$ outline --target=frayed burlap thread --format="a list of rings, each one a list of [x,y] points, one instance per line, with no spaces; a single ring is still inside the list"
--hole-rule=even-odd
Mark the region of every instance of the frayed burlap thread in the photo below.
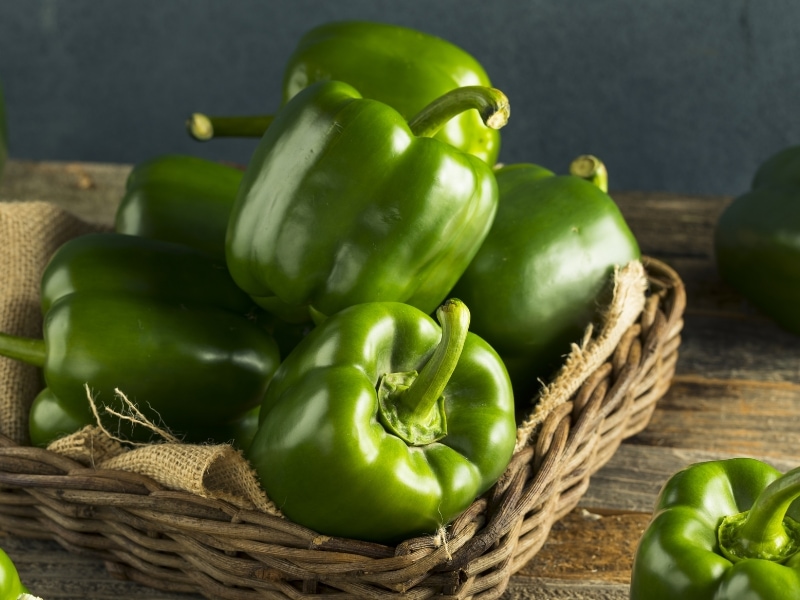
[[[72,434],[62,437],[50,443],[47,449],[51,451],[70,458],[88,467],[96,468],[105,461],[126,452],[126,448],[122,444],[108,436],[101,428],[94,425],[89,425]]]
[[[564,363],[552,381],[543,387],[535,401],[535,407],[531,414],[520,426],[517,431],[517,439],[515,451],[522,449],[533,439],[538,428],[552,411],[565,402],[577,391],[591,373],[601,366],[613,352],[623,335],[636,321],[644,308],[648,283],[644,267],[640,261],[632,261],[623,267],[615,269],[612,300],[602,315],[600,330],[595,337],[591,324],[587,329],[581,344],[574,344]]]
[[[96,226],[87,223],[53,204],[44,202],[0,202],[0,331],[13,335],[39,338],[42,334],[42,316],[40,306],[40,279],[47,262],[58,247],[71,238],[97,230]],[[38,368],[0,356],[0,398],[13,400],[0,403],[0,432],[20,444],[28,443],[28,413],[33,400],[43,386]]]

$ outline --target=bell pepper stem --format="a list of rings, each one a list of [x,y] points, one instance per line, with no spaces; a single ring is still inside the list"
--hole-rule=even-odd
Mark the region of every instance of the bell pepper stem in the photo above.
[[[466,86],[452,90],[431,102],[408,122],[409,127],[414,135],[418,137],[432,137],[452,118],[470,109],[477,109],[486,127],[494,129],[499,129],[505,126],[510,116],[510,107],[508,98],[498,89],[482,86]]]
[[[592,155],[582,155],[573,160],[569,167],[570,174],[587,180],[595,185],[604,192],[608,192],[608,174],[604,163],[596,157]]]
[[[465,304],[457,299],[450,299],[437,309],[437,316],[442,329],[442,337],[433,354],[402,398],[402,403],[412,411],[412,416],[421,419],[425,418],[442,395],[459,360],[467,336],[470,318],[470,314]]]
[[[186,125],[188,132],[195,140],[206,141],[220,137],[242,137],[261,138],[274,120],[274,115],[236,116],[209,116],[202,113],[193,113],[187,120]]]
[[[726,517],[719,526],[718,535],[720,549],[725,556],[734,562],[748,558],[757,558],[779,562],[800,551],[800,524],[786,514],[793,501],[800,497],[800,467],[776,479],[761,492],[749,511]]]
[[[384,425],[411,445],[424,445],[442,438],[447,432],[443,393],[458,363],[467,337],[470,314],[465,304],[457,299],[450,299],[437,309],[437,314],[442,330],[441,340],[420,372],[391,373],[384,376],[380,382],[378,391],[379,405],[379,414]]]
[[[0,333],[0,355],[38,367],[42,367],[45,361],[46,353],[44,340],[17,336],[5,333]]]

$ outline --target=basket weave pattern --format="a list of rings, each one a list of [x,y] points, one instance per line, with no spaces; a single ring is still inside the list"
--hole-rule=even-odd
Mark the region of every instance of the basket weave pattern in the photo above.
[[[104,560],[111,574],[163,590],[196,593],[225,600],[308,599],[334,594],[337,598],[422,599],[433,597],[492,599],[504,593],[511,575],[534,557],[548,536],[551,526],[575,507],[589,485],[590,476],[607,462],[622,441],[646,427],[658,399],[667,391],[676,363],[686,297],[682,282],[674,271],[655,259],[644,259],[651,291],[639,320],[627,330],[611,357],[587,379],[570,400],[549,413],[532,443],[517,452],[501,480],[440,535],[411,539],[393,547],[319,535],[288,520],[184,492],[170,491],[146,476],[126,472],[91,469],[49,450],[19,445],[0,435],[0,529],[16,536],[53,539],[69,550],[91,553]]]

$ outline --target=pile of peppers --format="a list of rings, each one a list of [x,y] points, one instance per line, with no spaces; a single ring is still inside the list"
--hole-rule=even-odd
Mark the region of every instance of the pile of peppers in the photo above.
[[[146,421],[162,424],[188,441],[231,440],[244,450],[267,493],[288,517],[321,533],[389,544],[443,528],[500,478],[514,451],[518,413],[528,414],[539,381],[546,381],[603,306],[616,268],[640,257],[638,244],[608,193],[605,167],[596,157],[580,156],[563,176],[529,162],[497,168],[500,134],[510,115],[509,101],[472,56],[445,40],[406,28],[377,23],[345,22],[314,28],[301,39],[285,70],[283,99],[274,114],[224,117],[194,113],[187,124],[194,137],[254,136],[261,138],[245,170],[186,155],[155,156],[133,167],[116,218],[114,232],[82,236],[65,244],[52,258],[42,278],[43,341],[0,334],[0,353],[41,367],[45,386],[31,409],[30,438],[39,446],[97,420],[99,410],[115,407],[120,392],[137,404]],[[148,434],[148,430],[121,424],[116,431],[134,441]]]

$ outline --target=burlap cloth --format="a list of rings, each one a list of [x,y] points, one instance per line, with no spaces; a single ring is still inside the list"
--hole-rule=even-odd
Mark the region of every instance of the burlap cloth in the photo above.
[[[114,469],[144,474],[168,488],[190,492],[203,497],[221,499],[240,507],[280,514],[261,488],[254,472],[241,453],[228,444],[210,445],[192,445],[169,441],[131,447],[111,438],[98,427],[91,426],[51,443],[48,449],[70,457],[87,466],[102,469]],[[57,248],[69,239],[98,229],[56,206],[45,202],[0,203],[0,273],[2,284],[0,291],[0,331],[22,336],[42,337],[42,318],[39,302],[39,280],[46,263]],[[517,449],[525,446],[534,438],[538,427],[552,410],[569,399],[588,376],[608,358],[626,330],[636,321],[644,306],[647,282],[642,264],[634,261],[615,273],[613,300],[605,312],[603,326],[588,329],[582,343],[574,345],[562,368],[553,381],[544,387],[529,418],[518,429]],[[38,369],[0,356],[0,432],[22,445],[28,442],[28,414],[32,401],[44,385]]]

